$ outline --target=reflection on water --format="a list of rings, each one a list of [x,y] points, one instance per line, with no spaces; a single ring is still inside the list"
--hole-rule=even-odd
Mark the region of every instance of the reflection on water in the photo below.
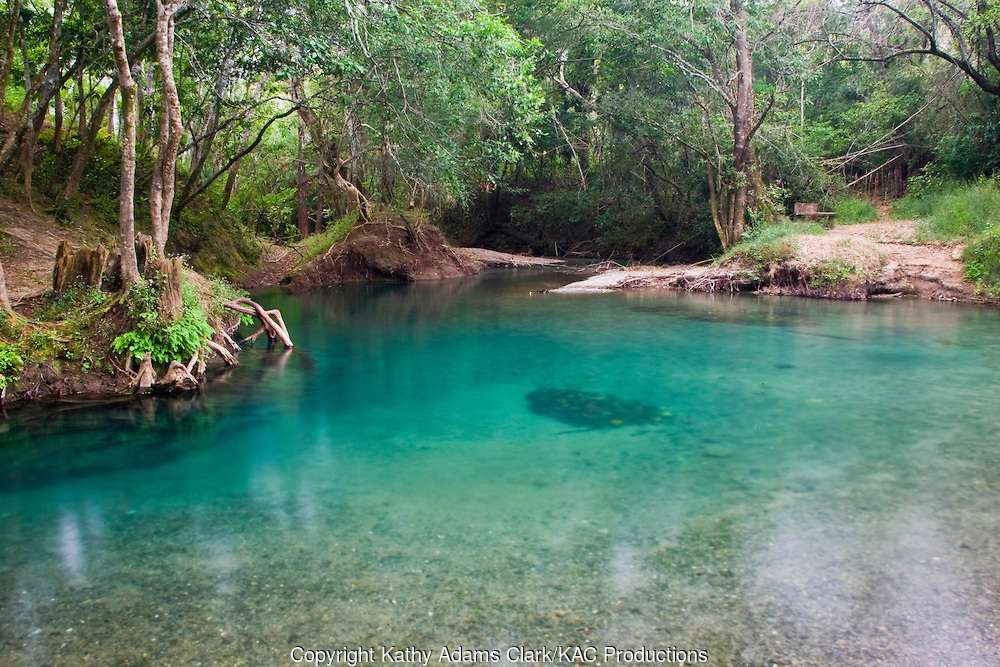
[[[281,310],[301,353],[249,350],[238,368],[201,394],[77,410],[12,411],[0,435],[0,664],[291,664],[290,650],[372,646],[439,650],[571,646],[708,650],[711,665],[998,664],[997,597],[1000,586],[1000,484],[996,371],[1000,357],[996,311],[905,301],[867,304],[646,292],[585,296],[536,293],[572,278],[556,272],[518,271],[428,285],[337,288],[296,297],[265,293],[260,301]],[[566,428],[631,412],[643,416],[606,428]],[[645,408],[672,415],[655,422]]]

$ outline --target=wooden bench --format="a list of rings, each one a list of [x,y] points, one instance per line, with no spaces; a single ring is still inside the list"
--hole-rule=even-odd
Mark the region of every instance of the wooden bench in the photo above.
[[[806,203],[798,202],[794,204],[794,217],[810,217],[835,216],[835,212],[823,212],[819,211],[819,203]]]

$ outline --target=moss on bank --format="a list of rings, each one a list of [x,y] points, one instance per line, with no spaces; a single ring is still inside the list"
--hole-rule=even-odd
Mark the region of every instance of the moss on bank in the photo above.
[[[5,402],[59,395],[86,393],[111,394],[127,390],[133,377],[129,369],[132,359],[139,360],[148,352],[159,375],[171,361],[187,361],[195,353],[206,355],[207,343],[217,331],[233,329],[239,322],[239,315],[224,308],[224,303],[244,294],[224,280],[207,278],[190,270],[184,270],[183,309],[176,321],[168,322],[156,307],[162,285],[154,278],[126,291],[112,292],[77,283],[58,295],[49,291],[29,301],[16,316],[0,316],[0,394]]]

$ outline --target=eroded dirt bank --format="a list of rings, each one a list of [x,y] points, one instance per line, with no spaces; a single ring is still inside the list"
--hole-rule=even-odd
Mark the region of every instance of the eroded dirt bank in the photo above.
[[[962,279],[961,244],[919,244],[913,221],[880,221],[855,225],[837,225],[826,235],[802,235],[794,238],[797,248],[792,259],[770,265],[766,270],[735,263],[720,265],[709,264],[612,269],[556,290],[560,292],[587,292],[631,288],[671,288],[692,291],[742,291],[815,297],[857,299],[904,296],[975,303],[996,303],[976,294],[975,287]],[[844,266],[854,266],[858,270],[851,276],[842,271]]]

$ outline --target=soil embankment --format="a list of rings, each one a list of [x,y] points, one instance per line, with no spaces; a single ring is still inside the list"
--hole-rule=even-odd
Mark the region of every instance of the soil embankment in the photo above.
[[[764,271],[738,263],[613,269],[556,290],[560,292],[585,292],[632,288],[664,287],[692,291],[754,291],[762,293],[834,298],[862,299],[879,297],[904,296],[985,304],[991,301],[976,294],[975,287],[962,279],[961,246],[956,244],[919,244],[914,223],[910,221],[880,221],[855,225],[837,225],[826,235],[801,235],[794,238],[796,250],[792,258],[772,264]],[[830,267],[851,267],[839,275]]]
[[[438,228],[427,224],[414,224],[402,216],[391,217],[359,226],[346,237],[301,267],[290,271],[280,281],[281,286],[292,291],[346,283],[369,282],[377,283],[410,282],[461,277],[477,274],[485,268],[560,263],[560,260],[518,256],[481,249],[450,248]]]

